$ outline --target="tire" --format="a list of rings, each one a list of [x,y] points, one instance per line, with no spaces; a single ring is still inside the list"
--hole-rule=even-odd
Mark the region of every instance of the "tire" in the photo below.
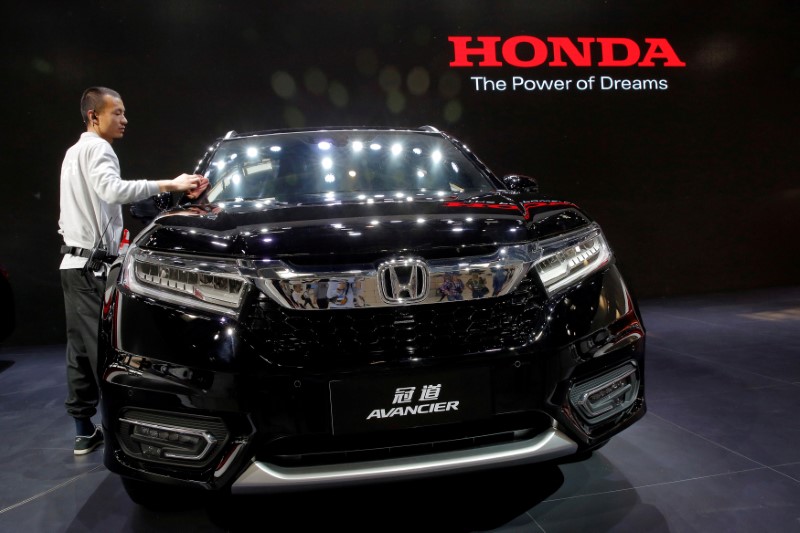
[[[575,463],[584,461],[590,459],[595,451],[597,451],[608,443],[610,439],[596,444],[590,447],[580,448],[575,454],[558,459],[557,462],[565,464],[568,463]]]
[[[575,461],[582,461],[591,458],[594,452],[600,449],[606,445],[610,440],[605,440],[588,448],[580,450],[575,456]]]

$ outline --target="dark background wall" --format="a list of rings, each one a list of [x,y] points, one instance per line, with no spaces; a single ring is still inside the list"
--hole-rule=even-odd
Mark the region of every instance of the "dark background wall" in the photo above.
[[[88,85],[106,85],[121,91],[130,123],[125,138],[114,143],[126,178],[169,178],[192,169],[210,141],[232,129],[243,131],[290,126],[349,125],[436,125],[466,142],[499,174],[518,172],[538,177],[542,190],[577,202],[602,223],[636,293],[642,298],[798,284],[796,232],[800,226],[799,113],[800,60],[797,56],[800,14],[797,2],[744,0],[724,3],[549,0],[533,2],[402,1],[217,2],[168,0],[156,2],[16,2],[5,7],[2,24],[3,130],[2,154],[4,203],[0,215],[0,264],[9,274],[16,300],[16,330],[5,344],[63,343],[64,313],[59,279],[58,184],[62,154],[82,133],[78,97]],[[645,37],[667,37],[686,68],[619,68],[451,68],[451,35],[627,37],[641,43]],[[475,90],[469,76],[576,80],[594,74],[630,79],[666,79],[667,91],[484,92]]]

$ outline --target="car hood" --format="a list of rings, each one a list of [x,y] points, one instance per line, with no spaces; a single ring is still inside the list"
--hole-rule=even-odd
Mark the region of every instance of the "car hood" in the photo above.
[[[429,199],[398,198],[371,202],[356,198],[327,203],[320,200],[290,204],[265,201],[246,201],[223,204],[209,204],[175,208],[160,215],[137,237],[135,244],[141,248],[217,256],[271,258],[393,252],[412,253],[416,251],[459,248],[468,256],[470,247],[509,245],[541,238],[590,223],[589,217],[572,203],[550,199],[527,197],[512,193],[484,193],[479,195]]]

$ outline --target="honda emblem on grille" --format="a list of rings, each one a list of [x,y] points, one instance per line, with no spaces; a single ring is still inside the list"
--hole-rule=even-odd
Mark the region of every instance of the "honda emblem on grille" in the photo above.
[[[429,272],[426,264],[420,259],[407,258],[384,262],[378,266],[378,285],[381,298],[387,303],[399,305],[413,303],[422,301],[427,296]]]

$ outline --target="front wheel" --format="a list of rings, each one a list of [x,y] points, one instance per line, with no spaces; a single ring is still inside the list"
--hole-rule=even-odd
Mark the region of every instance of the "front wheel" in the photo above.
[[[594,452],[606,445],[610,441],[607,439],[591,446],[579,448],[573,455],[569,455],[556,459],[555,461],[560,464],[577,463],[585,461],[591,458]]]
[[[586,460],[592,457],[593,453],[603,447],[608,443],[610,439],[609,439],[594,445],[590,447],[579,450],[573,457],[573,462],[578,462]]]

